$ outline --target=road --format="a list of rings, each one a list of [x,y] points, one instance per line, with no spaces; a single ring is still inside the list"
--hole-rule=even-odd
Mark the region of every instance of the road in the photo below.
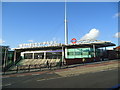
[[[26,76],[22,75],[21,75],[14,77],[7,77],[3,78],[3,89],[6,88],[110,88],[118,84],[118,69],[112,69],[114,70],[110,69],[112,70],[106,70],[95,72],[94,72],[83,74],[76,75],[63,77],[55,73],[51,73],[50,71],[42,74],[34,74]]]

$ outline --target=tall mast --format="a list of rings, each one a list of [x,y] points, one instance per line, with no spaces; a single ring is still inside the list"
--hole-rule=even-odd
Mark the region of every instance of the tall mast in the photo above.
[[[68,30],[67,19],[66,6],[66,0],[65,1],[65,18],[64,16],[65,22],[64,20],[65,26],[65,45],[69,44],[68,43]]]

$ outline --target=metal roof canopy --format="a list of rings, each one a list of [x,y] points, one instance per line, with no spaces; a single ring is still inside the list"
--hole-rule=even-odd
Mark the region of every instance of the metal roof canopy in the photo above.
[[[94,44],[96,48],[106,47],[113,46],[117,46],[113,43],[106,42],[104,43],[92,43],[88,44],[90,43],[79,44],[69,45],[65,47],[83,47],[81,48],[89,47],[93,47]]]
[[[94,44],[95,46],[95,48],[107,47],[112,46],[117,46],[113,43],[109,42],[94,42],[92,43],[83,43],[69,44],[65,45],[63,44],[59,46],[45,46],[37,47],[33,47],[19,48],[15,48],[15,50],[20,51],[26,51],[39,50],[51,50],[62,49],[62,47],[66,47],[71,48],[73,47],[78,48],[82,48],[91,47],[92,48]]]

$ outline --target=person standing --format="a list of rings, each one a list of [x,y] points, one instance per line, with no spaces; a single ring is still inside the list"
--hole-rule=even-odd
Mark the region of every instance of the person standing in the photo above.
[[[85,64],[85,58],[82,59],[83,64]]]
[[[47,67],[48,68],[49,68],[49,64],[48,59],[46,63]]]

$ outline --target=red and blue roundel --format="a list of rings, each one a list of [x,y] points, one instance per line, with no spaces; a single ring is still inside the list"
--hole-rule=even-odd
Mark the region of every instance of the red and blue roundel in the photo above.
[[[77,42],[76,38],[72,38],[71,42],[73,43],[73,44]]]

